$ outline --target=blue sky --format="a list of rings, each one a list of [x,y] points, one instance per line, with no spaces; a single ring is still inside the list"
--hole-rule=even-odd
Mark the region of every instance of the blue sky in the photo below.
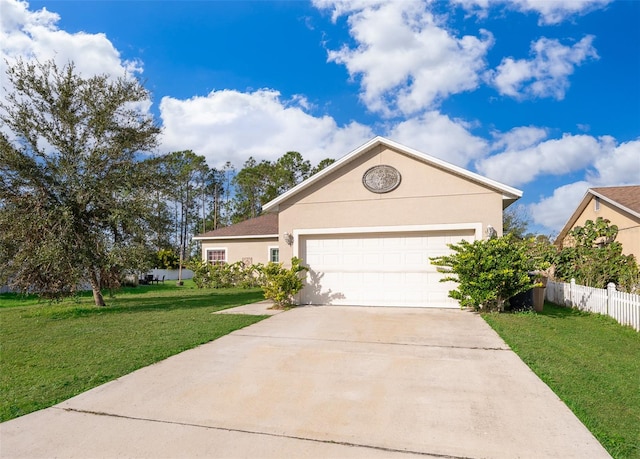
[[[534,230],[551,235],[559,230],[589,187],[640,184],[640,27],[640,1],[581,0],[539,0],[367,1],[358,0],[270,1],[126,1],[60,0],[24,2],[0,0],[2,58],[10,61],[18,57],[74,61],[82,73],[135,74],[153,94],[150,104],[141,109],[152,111],[164,128],[157,154],[190,148],[216,167],[230,161],[239,169],[249,156],[272,160],[293,149],[315,163],[326,157],[339,158],[378,134],[525,191],[519,204],[530,216]]]

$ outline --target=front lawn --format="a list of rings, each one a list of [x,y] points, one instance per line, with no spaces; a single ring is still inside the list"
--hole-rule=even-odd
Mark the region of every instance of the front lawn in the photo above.
[[[595,436],[613,457],[624,458],[640,458],[640,334],[629,327],[625,327],[608,317],[586,313],[545,303],[543,313],[484,314],[484,318],[520,357],[566,404]]]
[[[243,290],[239,289],[197,290],[190,281],[181,288],[172,283],[123,289],[115,298],[106,297],[107,307],[96,307],[90,294],[57,303],[53,303],[9,294],[0,294],[0,421],[5,421],[53,405],[89,389],[180,352],[197,346],[259,321],[268,316],[211,314],[215,311],[264,299],[260,289]]]

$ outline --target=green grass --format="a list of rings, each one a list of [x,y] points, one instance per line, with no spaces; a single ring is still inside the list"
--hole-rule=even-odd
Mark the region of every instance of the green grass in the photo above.
[[[620,326],[615,320],[604,316],[586,313],[545,303],[543,313],[484,314],[484,318],[520,357],[566,404],[595,436],[614,458],[640,458],[640,334],[629,327]]]
[[[102,308],[94,307],[91,295],[81,295],[73,299],[53,303],[11,294],[0,294],[0,421],[5,421],[58,403],[82,392],[180,352],[215,339],[268,317],[211,313],[218,310],[263,299],[261,291],[256,289],[197,290],[189,281],[181,288],[172,283],[124,289],[113,298],[106,297],[107,306]]]

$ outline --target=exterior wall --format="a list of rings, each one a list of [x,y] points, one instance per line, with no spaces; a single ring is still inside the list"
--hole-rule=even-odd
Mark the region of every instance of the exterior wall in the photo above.
[[[607,219],[618,227],[619,231],[616,240],[622,244],[624,254],[633,254],[638,262],[640,259],[640,220],[601,199],[599,211],[595,211],[595,196],[592,195],[585,208],[576,220],[571,229],[579,226],[583,226],[588,219],[594,221],[599,217]],[[564,239],[563,244],[567,242],[567,238]]]
[[[269,247],[278,246],[278,238],[243,238],[239,239],[202,240],[202,257],[206,262],[206,254],[208,249],[227,249],[227,263],[233,263],[248,258],[252,259],[251,264],[261,263],[266,264],[269,260]]]
[[[490,224],[500,235],[502,231],[502,195],[493,190],[383,146],[379,146],[357,158],[281,205],[279,213],[279,233],[303,229],[427,225],[470,224],[481,223],[483,232]],[[362,185],[362,176],[369,168],[381,164],[391,165],[399,171],[402,177],[400,185],[392,192],[380,194],[370,192]],[[280,249],[281,260],[286,262],[294,255],[293,247],[282,243]]]

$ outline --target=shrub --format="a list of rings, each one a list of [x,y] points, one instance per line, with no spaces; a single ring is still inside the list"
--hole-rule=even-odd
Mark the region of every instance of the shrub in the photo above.
[[[466,241],[456,244],[449,244],[454,253],[449,255],[431,258],[432,264],[439,266],[438,271],[449,274],[440,281],[458,281],[458,287],[448,293],[450,297],[460,301],[461,307],[468,307],[476,310],[497,311],[502,311],[509,298],[526,291],[537,285],[529,277],[529,272],[541,268],[530,254],[527,241],[521,241],[510,235],[503,237],[476,241],[472,243]]]
[[[284,308],[293,306],[295,304],[294,297],[303,287],[303,282],[298,273],[309,269],[301,265],[301,260],[294,256],[291,261],[291,268],[288,269],[284,268],[282,263],[277,263],[271,262],[261,267],[261,272],[263,276],[263,281],[261,286],[264,292],[265,298],[272,300],[277,308]]]
[[[222,288],[235,287],[248,288],[257,287],[261,285],[260,265],[246,265],[240,261],[232,264],[222,263],[213,264],[200,260],[193,260],[189,262],[187,267],[194,272],[193,281],[198,288]]]
[[[622,246],[616,239],[618,232],[618,226],[610,224],[609,220],[598,217],[595,222],[587,219],[584,226],[572,229],[568,234],[567,245],[562,248],[557,256],[555,274],[558,279],[568,283],[573,277],[578,284],[596,288],[605,288],[609,282],[617,284],[619,288],[628,292],[633,292],[637,289],[640,282],[639,268],[633,255],[623,255]]]
[[[245,288],[257,287],[260,285],[258,273],[256,265],[246,265],[241,261],[230,264],[225,263],[211,264],[209,265],[211,281],[211,286],[215,288],[240,287]]]
[[[209,263],[202,260],[197,259],[193,259],[187,263],[187,268],[193,271],[193,281],[197,288],[211,288],[211,281],[209,267]]]
[[[160,249],[156,254],[156,258],[155,263],[156,267],[163,269],[177,269],[179,266],[179,258],[173,250],[169,249]]]

